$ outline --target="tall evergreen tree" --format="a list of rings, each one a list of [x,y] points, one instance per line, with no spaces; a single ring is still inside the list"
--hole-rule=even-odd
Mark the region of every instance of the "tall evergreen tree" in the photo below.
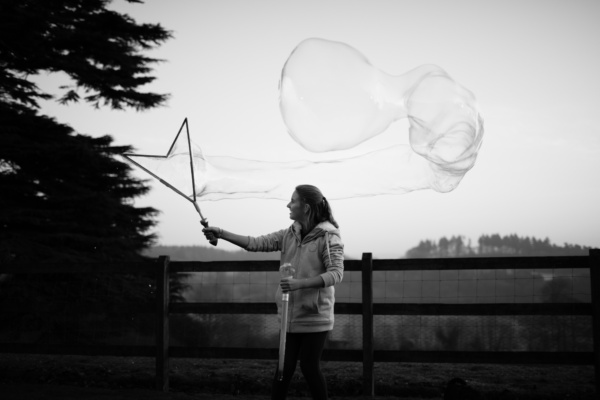
[[[168,95],[142,91],[142,86],[154,80],[150,66],[160,60],[143,56],[144,51],[169,39],[171,34],[158,24],[138,24],[128,16],[108,9],[109,0],[4,0],[0,4],[0,187],[2,194],[0,201],[0,261],[36,261],[133,259],[143,249],[152,243],[153,235],[146,233],[153,226],[156,210],[149,208],[134,208],[131,200],[146,193],[148,188],[144,183],[130,177],[128,165],[114,158],[115,154],[122,152],[128,148],[111,146],[111,137],[94,138],[76,133],[69,127],[37,113],[39,100],[53,98],[53,94],[43,92],[30,77],[40,73],[64,72],[74,83],[59,94],[62,103],[85,101],[96,107],[105,105],[115,109],[128,107],[140,110],[159,106],[166,101]]]
[[[3,0],[0,5],[0,97],[3,102],[37,107],[37,100],[52,98],[52,94],[44,92],[28,78],[41,72],[64,72],[73,80],[73,86],[64,88],[60,101],[64,103],[79,101],[84,91],[83,99],[97,107],[104,105],[117,109],[131,107],[141,110],[159,106],[165,102],[167,95],[141,91],[141,87],[154,80],[150,66],[160,60],[144,56],[142,52],[160,44],[170,38],[171,34],[158,24],[139,24],[127,15],[120,14],[107,8],[112,0]],[[142,3],[136,0],[126,0],[132,3]]]
[[[95,107],[149,109],[164,104],[168,95],[143,91],[143,86],[153,81],[151,66],[160,60],[144,56],[144,52],[170,38],[171,34],[158,24],[138,24],[128,16],[109,9],[110,0],[1,0],[0,5],[0,263],[66,262],[131,261],[142,259],[141,252],[153,242],[154,236],[149,232],[155,223],[156,209],[134,207],[133,200],[150,190],[145,183],[130,176],[130,167],[114,156],[131,148],[114,146],[110,136],[96,138],[76,132],[70,127],[39,113],[39,101],[55,98],[64,104],[83,101]],[[37,321],[38,341],[53,342],[61,338],[70,342],[90,339],[77,329],[88,321],[111,323],[110,313],[121,312],[132,301],[150,301],[153,293],[152,281],[138,276],[100,275],[47,276],[40,280],[21,275],[10,279],[0,274],[0,307],[8,305],[0,315],[0,331],[13,326],[17,335],[25,331],[19,324],[31,320]],[[58,93],[46,93],[31,79],[40,73],[65,73],[73,82]],[[92,308],[99,312],[94,320],[88,313]],[[135,320],[136,314],[132,313],[125,321]],[[80,295],[95,292],[95,297]]]
[[[17,111],[0,104],[2,134],[0,138],[0,222],[3,261],[30,262],[67,262],[125,260],[139,259],[138,254],[152,243],[154,235],[147,232],[154,224],[155,209],[149,208],[135,208],[130,199],[147,193],[148,187],[130,176],[128,166],[112,156],[128,148],[111,146],[112,139],[108,136],[97,138],[72,134],[71,128],[29,110]]]

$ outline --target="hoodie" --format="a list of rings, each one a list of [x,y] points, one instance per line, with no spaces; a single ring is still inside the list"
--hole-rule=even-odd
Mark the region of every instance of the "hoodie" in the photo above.
[[[288,307],[288,332],[292,333],[301,332],[318,332],[332,330],[334,323],[335,284],[341,282],[343,277],[343,262],[344,252],[339,230],[328,221],[319,224],[301,240],[301,225],[296,221],[288,228],[269,234],[257,237],[249,237],[248,251],[261,252],[281,251],[281,265],[290,262],[295,269],[294,279],[303,279],[319,276],[323,279],[324,287],[303,289],[290,292]],[[281,318],[281,305],[282,293],[279,285],[276,294],[276,299],[279,317]]]

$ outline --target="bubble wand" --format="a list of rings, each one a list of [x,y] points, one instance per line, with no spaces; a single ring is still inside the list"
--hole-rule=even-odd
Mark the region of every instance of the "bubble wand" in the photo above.
[[[282,306],[281,323],[280,332],[279,355],[277,374],[277,378],[280,382],[283,380],[284,364],[286,343],[287,327],[288,313],[289,293],[282,293]],[[293,277],[295,270],[290,263],[284,263],[280,268],[280,272],[282,279],[291,278]]]
[[[185,118],[166,156],[152,155],[146,155],[125,153],[121,156],[128,162],[141,169],[156,179],[164,185],[187,200],[191,202],[201,218],[201,223],[205,228],[209,226],[208,221],[203,215],[197,202],[196,193],[195,175],[196,167],[194,163],[194,153],[189,133],[187,118]],[[189,170],[190,174],[184,187],[191,183],[191,195],[187,195],[181,190],[161,177],[158,172],[153,172],[148,165],[144,167],[143,162],[138,162],[134,158],[148,162],[157,162],[156,171],[161,170],[163,173],[170,172],[178,177],[185,176],[186,167],[181,171],[183,164],[177,162],[182,158],[187,156],[189,159]],[[180,143],[180,137],[184,127],[186,132],[186,140],[182,146]],[[208,241],[213,245],[217,245],[218,239],[214,238]],[[166,169],[160,168],[166,165],[170,167]],[[196,151],[201,157],[200,150]]]

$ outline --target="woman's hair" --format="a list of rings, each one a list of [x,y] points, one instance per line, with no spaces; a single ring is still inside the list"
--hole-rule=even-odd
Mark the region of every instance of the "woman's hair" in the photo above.
[[[327,200],[318,188],[312,185],[298,185],[295,189],[301,199],[304,203],[309,205],[309,212],[308,219],[310,226],[309,231],[321,222],[328,221],[337,228],[339,228],[338,224],[335,220],[330,206]]]

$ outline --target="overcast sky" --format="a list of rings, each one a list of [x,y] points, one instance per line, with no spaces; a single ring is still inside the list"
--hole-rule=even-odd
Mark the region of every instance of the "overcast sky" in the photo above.
[[[475,240],[482,234],[532,236],[559,244],[568,243],[600,247],[600,187],[597,176],[600,169],[600,40],[600,1],[247,1],[170,1],[148,0],[142,5],[115,1],[112,7],[133,17],[137,22],[157,22],[173,32],[175,37],[150,55],[167,60],[155,68],[157,79],[148,89],[172,94],[166,107],[145,112],[98,110],[84,104],[66,107],[50,102],[44,103],[41,111],[73,126],[78,132],[96,136],[111,134],[117,144],[132,144],[140,154],[165,154],[184,118],[188,117],[192,139],[208,155],[224,155],[268,161],[303,159],[311,156],[288,136],[279,109],[278,83],[283,65],[293,49],[305,38],[317,37],[346,43],[363,53],[373,66],[391,75],[400,75],[422,64],[436,64],[475,95],[485,123],[485,134],[477,162],[454,191],[444,194],[425,189],[402,195],[367,197],[331,202],[349,255],[360,258],[362,252],[372,252],[375,258],[401,257],[421,240],[457,235]],[[290,225],[285,200],[240,199],[201,202],[200,206],[212,225],[242,234],[255,235],[272,232]],[[153,184],[153,192],[136,203],[161,209],[157,231],[161,245],[206,245],[196,213],[192,205],[159,184]],[[383,134],[363,144],[363,151],[406,142],[408,124],[405,120],[394,123]],[[41,86],[50,90],[65,81],[59,75],[42,76]],[[221,248],[235,248],[225,242]]]

